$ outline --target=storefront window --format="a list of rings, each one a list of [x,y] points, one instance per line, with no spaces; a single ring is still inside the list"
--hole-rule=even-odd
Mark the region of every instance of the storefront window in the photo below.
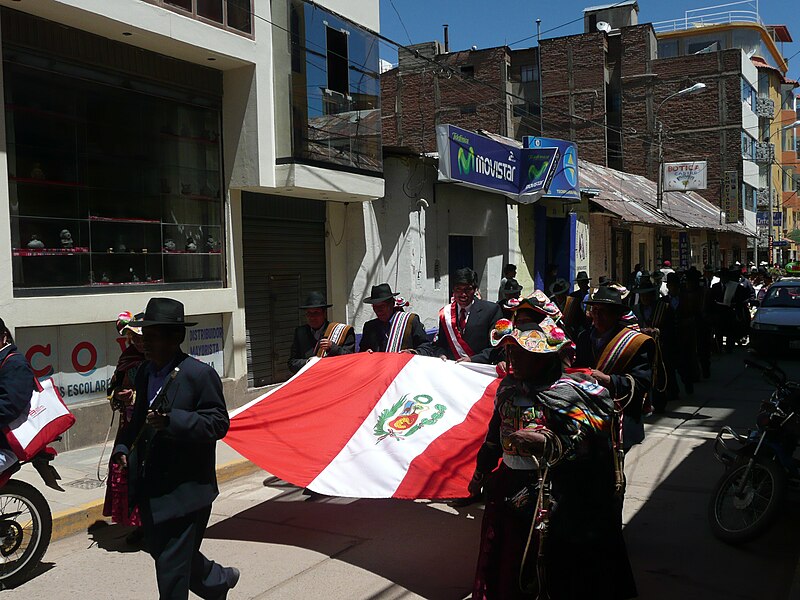
[[[220,287],[224,280],[223,242],[224,236],[220,149],[220,116],[219,109],[134,91],[145,88],[155,93],[155,86],[127,78],[110,78],[117,86],[41,70],[6,60],[4,64],[8,170],[14,286],[16,295],[36,295],[46,293],[87,293],[131,287],[181,288]],[[82,67],[73,66],[75,72],[89,72]]]
[[[330,163],[370,171],[382,172],[380,100],[379,45],[375,35],[301,0],[291,0],[289,18],[292,61],[292,102],[293,158],[315,162]]]

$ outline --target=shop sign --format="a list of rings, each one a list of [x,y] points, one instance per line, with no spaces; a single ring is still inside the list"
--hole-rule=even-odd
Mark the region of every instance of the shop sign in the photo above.
[[[769,227],[769,211],[758,211],[756,217],[756,222],[757,226],[764,227]],[[782,217],[782,211],[773,211],[773,226],[778,227],[782,227],[783,220]]]
[[[544,196],[575,201],[580,201],[578,158],[577,145],[573,142],[558,139],[528,136],[524,136],[523,141],[524,151],[541,151],[545,149],[552,149],[556,151],[556,167],[551,179],[546,188]]]
[[[691,161],[689,162],[680,162],[664,163],[663,168],[663,187],[664,191],[675,191],[704,190],[707,186],[707,161]]]
[[[775,247],[785,247],[789,246],[790,242],[789,240],[782,239],[780,240],[775,240],[771,243]]]
[[[687,232],[679,232],[679,262],[681,270],[685,270],[689,268],[690,264],[690,250],[689,237]]]
[[[590,242],[589,229],[589,224],[578,218],[575,222],[575,271],[589,271],[589,246]]]
[[[725,219],[726,223],[734,223],[738,222],[740,218],[739,201],[739,184],[737,171],[725,171],[724,176],[722,190],[722,206],[725,213]]]
[[[113,322],[62,326],[17,328],[15,334],[15,341],[19,349],[27,358],[39,380],[52,378],[67,404],[74,404],[107,396],[109,383],[120,355],[125,349],[127,342],[125,336],[119,336]],[[187,319],[199,323],[188,329],[183,348],[187,353],[210,365],[222,376],[224,372],[223,363],[222,315],[204,315]]]
[[[498,192],[516,199],[520,190],[520,167],[521,153],[519,149],[473,132],[450,125],[439,125],[437,129],[437,147],[439,154],[439,180],[458,182],[471,187],[492,192]]]
[[[579,201],[577,148],[574,143],[544,138],[526,138],[534,141],[529,148],[521,148],[450,125],[439,125],[437,129],[437,148],[439,155],[439,180],[458,183],[462,185],[495,193],[501,193],[521,203],[533,203],[543,197],[551,197]]]

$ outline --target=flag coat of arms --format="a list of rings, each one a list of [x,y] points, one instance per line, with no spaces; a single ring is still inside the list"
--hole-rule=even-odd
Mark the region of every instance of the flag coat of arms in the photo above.
[[[454,362],[408,354],[386,353],[365,353],[318,359],[314,358],[290,380],[232,413],[230,428],[225,441],[245,457],[281,479],[322,494],[345,497],[374,498],[454,498],[467,496],[467,485],[474,469],[477,452],[484,440],[494,404],[495,391],[499,382],[493,366]]]

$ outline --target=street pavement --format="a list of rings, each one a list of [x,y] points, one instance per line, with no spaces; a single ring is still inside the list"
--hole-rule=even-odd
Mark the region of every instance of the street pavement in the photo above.
[[[469,595],[480,533],[481,505],[456,509],[441,503],[327,498],[311,503],[294,487],[260,472],[223,483],[202,550],[212,559],[241,568],[242,578],[229,599],[265,599],[388,600],[412,598],[458,600]],[[649,418],[646,442],[631,451],[627,457],[628,491],[625,506],[625,534],[641,597],[650,600],[738,599],[785,600],[800,598],[797,497],[791,497],[778,523],[763,537],[740,547],[727,546],[712,537],[705,517],[710,491],[723,470],[711,452],[713,439],[723,423],[746,429],[752,425],[759,401],[772,391],[758,374],[741,366],[746,350],[738,349],[732,354],[714,358],[712,378],[697,385],[695,394],[668,408],[667,414]],[[157,597],[152,560],[124,544],[126,529],[102,525],[53,543],[38,574],[19,588],[3,592],[3,600],[41,598],[123,600]],[[796,356],[781,361],[792,379],[800,380],[800,361]]]

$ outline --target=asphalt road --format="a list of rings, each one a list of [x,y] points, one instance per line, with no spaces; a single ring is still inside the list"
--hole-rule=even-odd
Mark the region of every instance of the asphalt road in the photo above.
[[[209,558],[241,568],[242,578],[229,599],[268,599],[385,600],[407,598],[457,600],[469,595],[483,509],[475,506],[457,510],[440,503],[333,499],[309,502],[293,487],[260,474],[235,480],[223,486],[203,548]],[[769,394],[769,387],[753,372],[742,369],[744,350],[714,359],[712,379],[697,386],[696,393],[651,421],[646,442],[629,453],[627,467],[629,486],[626,501],[626,536],[641,598],[652,600],[734,599],[787,600],[799,561],[797,497],[791,497],[779,522],[763,537],[742,547],[729,547],[713,538],[706,523],[706,508],[710,491],[723,469],[714,459],[710,444],[722,424],[746,428],[752,425],[759,399]],[[67,600],[157,598],[152,561],[146,553],[134,551],[123,543],[126,531],[108,525],[58,542],[49,549],[38,575],[15,590],[2,591],[3,599],[57,598]],[[800,359],[782,360],[793,379],[800,380]]]

